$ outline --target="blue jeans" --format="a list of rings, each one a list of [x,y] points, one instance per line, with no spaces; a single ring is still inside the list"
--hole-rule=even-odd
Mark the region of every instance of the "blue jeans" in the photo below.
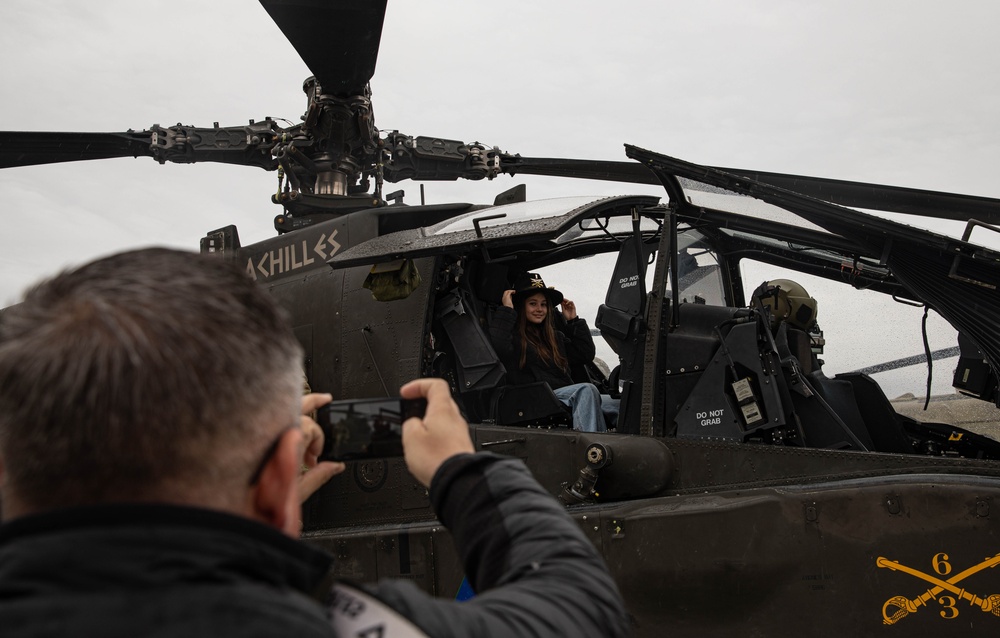
[[[607,430],[601,407],[601,397],[598,389],[592,384],[586,383],[565,386],[554,390],[555,396],[564,404],[571,408],[574,429],[589,432],[603,432]]]
[[[606,394],[601,394],[601,404],[602,410],[606,423],[610,424],[610,427],[616,428],[620,410],[620,399],[611,398],[611,396]]]

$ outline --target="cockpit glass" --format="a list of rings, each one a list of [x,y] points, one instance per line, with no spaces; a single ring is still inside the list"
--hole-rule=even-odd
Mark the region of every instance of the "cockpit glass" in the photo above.
[[[680,250],[678,257],[678,298],[681,303],[699,303],[711,305],[726,305],[723,282],[717,257],[700,234],[695,231],[688,231],[677,236]]]
[[[538,269],[546,284],[556,288],[576,304],[578,314],[587,320],[594,334],[599,357],[614,367],[618,358],[594,328],[599,306],[604,303],[613,278],[618,256],[618,252],[602,252],[549,265]],[[711,250],[704,236],[696,230],[689,230],[678,234],[678,244],[680,251],[678,262],[679,297],[682,302],[726,305],[722,273],[716,254]],[[647,291],[652,289],[656,252],[653,252],[646,266],[645,281]]]

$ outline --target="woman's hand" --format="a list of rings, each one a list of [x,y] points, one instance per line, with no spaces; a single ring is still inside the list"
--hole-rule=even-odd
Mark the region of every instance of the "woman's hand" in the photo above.
[[[564,317],[567,321],[577,318],[577,314],[576,307],[574,302],[565,298],[561,302],[562,313]]]
[[[513,289],[504,291],[501,302],[503,306],[514,309],[513,300],[513,296],[515,292]]]

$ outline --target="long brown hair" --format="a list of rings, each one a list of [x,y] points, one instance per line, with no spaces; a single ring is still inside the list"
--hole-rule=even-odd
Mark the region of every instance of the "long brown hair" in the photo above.
[[[519,363],[519,367],[523,369],[526,364],[529,344],[535,348],[540,359],[546,363],[551,363],[563,370],[568,372],[568,361],[560,350],[556,339],[553,316],[556,311],[554,306],[549,305],[549,297],[545,295],[548,311],[542,324],[538,326],[527,321],[525,306],[530,296],[523,299],[519,305],[517,327],[520,337],[521,351]]]

